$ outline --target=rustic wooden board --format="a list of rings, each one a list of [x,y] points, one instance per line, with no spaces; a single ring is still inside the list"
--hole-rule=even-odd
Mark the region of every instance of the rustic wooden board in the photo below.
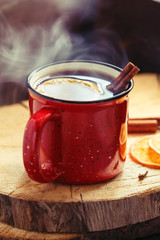
[[[22,103],[0,108],[0,121],[1,125],[0,136],[0,236],[4,239],[45,239],[75,239],[83,239],[84,235],[88,240],[94,235],[95,239],[105,234],[112,239],[117,239],[115,233],[118,236],[123,233],[123,239],[133,239],[151,234],[160,232],[159,228],[160,216],[159,210],[160,206],[160,170],[148,168],[135,163],[128,156],[126,162],[123,172],[113,179],[106,182],[92,185],[77,186],[73,185],[65,185],[56,183],[44,184],[40,184],[32,181],[25,175],[22,159],[22,144],[24,128],[29,116],[28,107],[28,102],[22,102]],[[128,136],[128,146],[138,138],[144,136],[144,134],[133,134]],[[146,177],[143,181],[139,181],[138,175],[146,172],[149,171]],[[90,234],[86,235],[88,231]]]
[[[0,223],[0,239],[7,240],[45,240],[81,240],[83,236],[83,234],[53,234],[41,233],[30,231],[23,230],[16,228],[10,226],[2,223]]]
[[[133,225],[128,225],[124,227],[112,230],[102,231],[87,233],[82,233],[78,234],[74,233],[73,234],[65,233],[58,234],[58,233],[53,234],[45,233],[41,233],[30,231],[28,231],[12,227],[3,223],[0,223],[0,239],[7,240],[61,240],[101,240],[114,240],[122,240],[120,239],[127,240],[132,240],[141,238],[148,240],[148,237],[153,235],[154,233],[154,240],[159,240],[159,237],[157,233],[159,233],[160,218],[156,218],[146,222],[140,223]]]
[[[21,229],[29,231],[44,232],[72,233],[111,230],[130,225],[147,221],[159,217],[160,197],[160,170],[146,168],[131,161],[128,156],[123,172],[113,179],[104,183],[80,186],[57,184],[59,183],[41,184],[29,180],[24,171],[22,160],[22,150],[21,148],[25,124],[28,118],[28,110],[25,103],[0,108],[0,121],[1,125],[0,144],[0,204],[1,208],[0,221]],[[128,137],[128,146],[135,140],[143,135],[133,135]],[[148,169],[148,175],[143,181],[139,181],[138,175],[144,173]]]

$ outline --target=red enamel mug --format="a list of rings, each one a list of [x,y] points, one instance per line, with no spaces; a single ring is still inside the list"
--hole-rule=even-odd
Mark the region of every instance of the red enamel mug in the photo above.
[[[101,182],[114,177],[122,171],[126,158],[127,136],[128,106],[128,95],[133,87],[133,80],[131,80],[124,91],[116,94],[110,92],[106,92],[106,87],[112,79],[118,76],[122,69],[106,63],[87,61],[68,61],[47,65],[35,70],[29,76],[27,80],[29,95],[29,100],[30,118],[25,128],[23,144],[23,158],[25,169],[28,175],[32,180],[43,183],[55,181],[60,183],[71,184],[89,184]]]

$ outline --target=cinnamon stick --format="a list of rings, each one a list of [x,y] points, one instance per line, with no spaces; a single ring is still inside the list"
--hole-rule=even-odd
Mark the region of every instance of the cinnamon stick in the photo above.
[[[106,88],[114,93],[117,93],[122,91],[125,90],[126,87],[129,82],[140,70],[138,67],[133,64],[134,63],[129,62],[126,66],[118,76],[118,77],[113,80]]]
[[[129,119],[128,124],[128,132],[131,133],[153,133],[157,131],[158,125],[158,121],[155,119]]]

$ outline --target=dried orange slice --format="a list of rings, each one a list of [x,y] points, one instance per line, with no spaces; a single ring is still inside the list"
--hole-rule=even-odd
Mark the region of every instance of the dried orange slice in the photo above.
[[[149,136],[142,138],[138,140],[134,143],[131,146],[129,152],[131,159],[145,166],[151,167],[154,168],[160,168],[160,154],[159,154],[151,148],[149,144],[149,140],[153,137],[150,136]]]
[[[151,149],[152,149],[159,154],[160,154],[160,135],[157,135],[153,136],[153,137],[149,139],[149,145]]]

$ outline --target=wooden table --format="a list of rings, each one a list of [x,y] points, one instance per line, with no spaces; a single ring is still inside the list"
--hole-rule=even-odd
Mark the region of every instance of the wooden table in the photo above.
[[[0,136],[0,238],[7,239],[91,239],[134,239],[158,233],[160,233],[160,170],[148,168],[135,163],[127,156],[126,163],[123,172],[113,179],[103,183],[83,186],[65,185],[56,183],[42,184],[36,183],[30,180],[25,173],[22,160],[22,144],[24,128],[29,116],[28,109],[28,102],[21,102],[21,103],[0,108],[0,121],[1,125]],[[135,87],[130,96],[130,116],[135,117],[160,117],[159,103],[160,99],[158,95],[159,83],[158,76],[152,74],[146,75],[138,75],[135,79]],[[144,134],[133,134],[128,136],[128,148],[134,140],[147,134]],[[143,174],[148,171],[147,176],[141,182],[138,178],[139,174]],[[141,106],[142,100],[146,102]],[[153,107],[157,108],[153,112]],[[154,86],[154,92],[151,86]]]

